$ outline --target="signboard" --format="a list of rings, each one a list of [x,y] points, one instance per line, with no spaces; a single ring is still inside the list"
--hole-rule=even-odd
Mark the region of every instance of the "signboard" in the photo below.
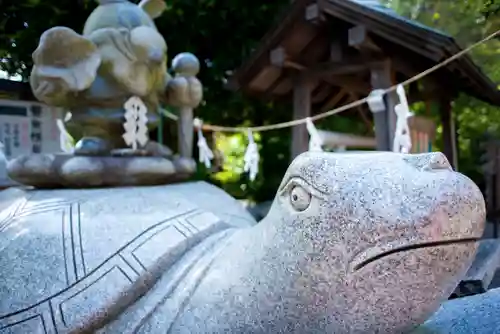
[[[0,140],[4,145],[4,150],[5,156],[9,159],[26,153],[31,149],[30,132],[29,119],[26,117],[8,116],[0,115]]]
[[[60,152],[59,143],[59,132],[56,125],[56,119],[62,117],[62,113],[60,109],[47,107],[41,104],[21,101],[0,100],[0,140],[4,145],[5,156],[9,159],[14,158],[23,154],[38,153],[51,153]]]

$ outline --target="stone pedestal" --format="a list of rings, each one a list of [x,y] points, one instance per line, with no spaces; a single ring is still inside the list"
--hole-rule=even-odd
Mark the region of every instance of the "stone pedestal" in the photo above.
[[[148,185],[161,185],[186,180],[196,171],[196,164],[193,159],[178,157],[169,158],[153,156],[78,156],[63,154],[33,154],[19,157],[9,162],[7,168],[10,178],[20,183],[38,188],[80,188]]]

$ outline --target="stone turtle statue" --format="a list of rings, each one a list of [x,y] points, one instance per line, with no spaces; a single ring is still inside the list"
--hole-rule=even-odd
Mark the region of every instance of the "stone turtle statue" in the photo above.
[[[453,171],[442,153],[407,155],[383,152],[364,154],[307,153],[296,158],[287,171],[268,215],[258,224],[235,200],[219,189],[205,183],[191,183],[163,186],[77,190],[29,191],[0,191],[0,333],[405,333],[423,323],[451,293],[470,265],[484,226],[484,200],[479,190],[471,180]]]

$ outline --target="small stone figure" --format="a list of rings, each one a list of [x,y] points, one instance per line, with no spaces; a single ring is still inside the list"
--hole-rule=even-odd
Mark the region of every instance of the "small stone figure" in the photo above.
[[[166,6],[163,0],[144,0],[137,5],[127,0],[99,0],[100,4],[89,17],[81,35],[67,27],[54,27],[43,33],[38,47],[33,54],[34,64],[30,80],[34,95],[45,104],[70,110],[73,116],[67,127],[70,131],[77,128],[84,135],[75,145],[74,154],[78,156],[108,157],[112,155],[122,155],[126,145],[123,139],[124,105],[130,97],[139,97],[148,109],[148,125],[150,130],[158,124],[158,114],[161,102],[181,109],[179,125],[179,142],[183,144],[180,154],[182,159],[192,160],[193,132],[192,111],[202,100],[202,85],[196,77],[200,67],[198,59],[190,53],[180,53],[173,61],[174,78],[167,73],[167,44],[152,20],[161,15]],[[30,179],[30,184],[37,186],[38,175],[29,176],[30,172],[22,167],[29,159],[23,156],[20,161],[15,161],[9,171],[14,178]],[[166,151],[160,144],[150,141],[134,154],[140,156],[145,154],[163,158],[161,154]],[[180,165],[195,167],[194,161],[180,161]],[[64,169],[59,164],[48,168],[60,172]],[[65,175],[57,175],[51,179],[67,179]],[[69,183],[56,181],[63,187]],[[129,158],[134,152],[126,152]]]
[[[297,157],[290,166],[280,186],[268,215],[258,224],[241,205],[221,190],[202,182],[155,187],[73,190],[32,191],[10,196],[7,206],[0,207],[0,252],[0,333],[295,333],[299,334],[318,333],[408,333],[431,316],[452,292],[471,264],[484,225],[485,207],[481,192],[471,180],[453,170],[442,153],[416,155],[385,152],[367,154],[308,152]]]

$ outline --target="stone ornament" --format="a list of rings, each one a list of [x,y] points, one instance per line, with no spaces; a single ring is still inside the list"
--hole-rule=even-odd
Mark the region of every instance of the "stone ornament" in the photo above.
[[[179,133],[179,154],[182,159],[192,159],[193,133],[193,109],[199,105],[203,97],[203,86],[196,77],[200,68],[199,60],[191,53],[182,53],[176,56],[172,62],[174,77],[170,76],[167,70],[167,45],[164,38],[158,31],[153,20],[161,15],[166,8],[164,0],[143,0],[137,5],[127,0],[100,0],[99,5],[90,15],[81,34],[66,27],[53,27],[42,34],[39,45],[33,54],[33,66],[30,83],[35,96],[44,103],[71,111],[73,118],[65,125],[70,134],[81,133],[82,137],[75,145],[73,155],[80,156],[104,157],[118,159],[113,165],[126,165],[131,162],[119,160],[130,141],[126,144],[123,137],[124,105],[131,98],[136,97],[142,100],[147,111],[147,131],[156,127],[159,121],[160,103],[180,108]],[[156,144],[125,150],[128,160],[132,154],[138,159],[144,155],[155,155],[158,161],[157,151],[148,151],[150,147],[163,146]],[[26,170],[12,170],[11,178],[21,174],[30,176]],[[52,157],[31,158],[21,157],[23,161],[48,160]],[[28,178],[31,186],[37,183],[33,174]],[[56,172],[50,179],[61,178]],[[15,163],[11,167],[20,166],[24,163]],[[58,187],[64,186],[65,182],[59,182]],[[78,175],[69,175],[73,180]],[[166,146],[159,151],[169,150]],[[163,172],[157,178],[163,179]],[[85,179],[78,182],[85,185]],[[147,159],[142,164],[148,164]],[[156,165],[150,165],[153,170]]]
[[[78,34],[69,28],[63,27],[55,27],[44,32],[40,38],[40,44],[33,54],[33,60],[34,64],[30,78],[30,83],[34,94],[36,98],[50,105],[58,106],[71,107],[76,101],[70,101],[73,97],[67,92],[77,92],[85,90],[90,87],[96,77],[98,68],[101,64],[101,56],[96,45],[90,40]],[[64,44],[60,43],[64,40]]]
[[[1,209],[0,257],[0,333],[73,332],[129,333],[408,333],[429,318],[453,290],[472,262],[477,242],[483,233],[485,214],[484,200],[478,188],[470,179],[452,170],[442,153],[413,155],[387,152],[371,153],[338,153],[308,152],[297,157],[290,166],[278,190],[269,214],[258,224],[235,200],[219,189],[205,183],[186,183],[168,186],[79,190],[32,191],[12,193]]]
[[[196,77],[200,69],[200,65],[198,59],[193,55],[189,53],[181,53],[172,60],[172,68],[176,73],[175,77],[170,80],[168,84],[171,104],[178,107],[187,107],[194,108],[198,106],[203,97],[203,88],[201,82]]]
[[[138,151],[143,156],[138,156],[136,152],[126,149],[112,151],[113,156],[90,156],[45,154],[25,155],[8,162],[7,167],[8,175],[13,179],[23,184],[27,184],[41,189],[109,187],[143,185],[158,185],[181,181],[190,177],[196,170],[196,164],[193,159],[189,159],[177,156],[154,156],[148,153],[148,149],[156,151],[155,142],[149,142],[146,146],[146,150]]]

